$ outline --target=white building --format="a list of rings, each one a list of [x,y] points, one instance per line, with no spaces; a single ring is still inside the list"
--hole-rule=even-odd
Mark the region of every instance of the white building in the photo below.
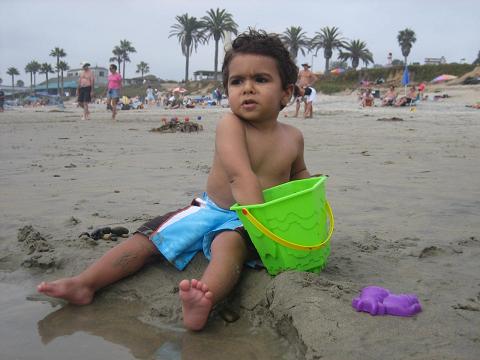
[[[446,60],[444,56],[443,56],[439,58],[425,58],[425,62],[424,60],[425,65],[436,65],[445,64],[446,62]]]
[[[95,81],[95,85],[97,86],[102,85],[106,85],[108,81],[108,70],[107,68],[95,66],[96,67],[90,67],[91,71],[94,73]],[[76,68],[78,69],[71,69],[67,71],[67,77],[79,78],[80,72],[84,69],[80,68]]]

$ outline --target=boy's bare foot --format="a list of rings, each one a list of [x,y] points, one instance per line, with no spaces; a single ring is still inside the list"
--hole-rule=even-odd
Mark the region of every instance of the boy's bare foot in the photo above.
[[[86,305],[91,303],[93,299],[94,291],[89,287],[85,285],[75,278],[65,278],[50,282],[44,282],[40,283],[37,287],[37,291],[51,297],[60,298],[68,301],[69,303],[77,305]]]
[[[209,291],[207,285],[197,280],[193,279],[190,281],[186,280],[182,280],[179,285],[179,292],[182,303],[182,308],[185,328],[192,330],[201,330],[206,324],[211,309],[213,305],[213,293]]]

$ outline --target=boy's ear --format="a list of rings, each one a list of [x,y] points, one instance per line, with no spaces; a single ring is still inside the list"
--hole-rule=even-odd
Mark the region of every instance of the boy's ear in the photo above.
[[[291,84],[287,86],[288,87],[284,90],[284,94],[281,100],[281,104],[282,106],[286,106],[289,102],[292,97],[294,88],[294,86],[295,85]]]

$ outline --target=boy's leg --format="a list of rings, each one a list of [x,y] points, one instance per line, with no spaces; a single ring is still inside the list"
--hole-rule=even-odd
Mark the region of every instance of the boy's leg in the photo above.
[[[131,237],[108,251],[99,259],[80,274],[76,276],[57,280],[52,282],[43,282],[36,287],[38,291],[52,297],[62,298],[74,304],[81,305],[90,304],[96,291],[125,277],[139,270],[146,262],[159,253],[154,244],[144,235],[136,233]]]
[[[192,281],[184,280],[179,284],[182,307],[185,327],[191,330],[200,330],[205,326],[212,306],[229,294],[239,280],[242,268],[247,258],[248,252],[245,240],[240,234],[234,231],[224,231],[215,237],[211,246],[211,260],[204,273],[200,281],[193,279]]]

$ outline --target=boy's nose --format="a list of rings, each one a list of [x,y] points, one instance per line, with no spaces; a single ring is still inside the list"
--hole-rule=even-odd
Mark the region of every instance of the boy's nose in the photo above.
[[[255,91],[254,86],[254,82],[250,80],[247,80],[244,82],[243,93],[253,93]]]

